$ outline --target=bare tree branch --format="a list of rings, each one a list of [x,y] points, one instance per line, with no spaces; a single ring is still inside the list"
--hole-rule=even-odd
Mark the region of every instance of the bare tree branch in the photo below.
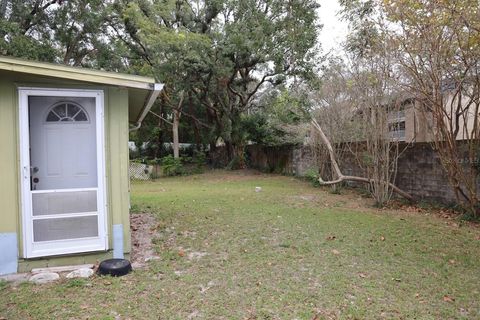
[[[334,150],[329,140],[324,133],[321,127],[315,119],[312,119],[311,122],[313,126],[317,131],[321,139],[325,145],[328,151],[330,158],[331,163],[335,173],[337,175],[338,179],[331,181],[323,181],[321,177],[319,179],[319,183],[323,185],[332,185],[340,183],[344,181],[354,181],[372,184],[375,180],[362,177],[354,176],[347,176],[343,175],[337,162],[335,155]],[[388,183],[391,189],[401,196],[411,201],[414,201],[414,199],[411,195],[389,182]]]

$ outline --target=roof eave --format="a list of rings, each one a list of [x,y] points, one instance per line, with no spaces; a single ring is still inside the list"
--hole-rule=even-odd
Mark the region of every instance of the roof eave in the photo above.
[[[93,83],[103,84],[130,88],[134,88],[148,90],[154,90],[155,82],[154,78],[126,75],[122,75],[114,73],[69,67],[50,64],[29,62],[19,60],[0,57],[0,70],[32,74],[37,75],[74,80]]]
[[[135,123],[134,127],[131,128],[130,131],[134,131],[138,130],[141,126],[144,119],[150,111],[154,103],[163,89],[164,85],[164,84],[159,83],[155,83],[153,89],[150,93],[148,98],[140,114]]]

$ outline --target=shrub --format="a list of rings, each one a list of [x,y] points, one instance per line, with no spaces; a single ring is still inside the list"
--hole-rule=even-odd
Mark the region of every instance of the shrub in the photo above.
[[[181,158],[175,158],[171,155],[169,155],[161,159],[162,170],[163,170],[164,175],[169,176],[173,176],[180,175],[184,174],[184,169]]]
[[[311,182],[313,186],[318,187],[320,186],[319,178],[318,169],[314,168],[310,168],[305,172],[304,177],[307,181]]]
[[[201,151],[195,151],[192,159],[192,163],[196,165],[198,167],[203,167],[206,163],[207,158],[205,153]]]

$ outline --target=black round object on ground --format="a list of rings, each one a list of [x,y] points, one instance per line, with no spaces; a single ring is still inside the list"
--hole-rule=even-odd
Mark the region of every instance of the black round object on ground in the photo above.
[[[109,259],[101,262],[98,269],[98,273],[101,275],[122,276],[128,274],[132,269],[131,263],[128,260],[124,259]]]

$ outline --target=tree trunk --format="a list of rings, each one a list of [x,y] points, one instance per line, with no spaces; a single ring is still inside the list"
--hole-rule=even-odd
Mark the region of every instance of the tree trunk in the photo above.
[[[165,126],[165,121],[160,117],[159,119],[158,117],[159,123],[159,125],[158,123],[160,129],[157,136],[157,149],[156,154],[157,152],[156,158],[161,158],[165,156],[166,155],[161,152],[164,151],[163,145],[164,146],[166,129]],[[163,105],[160,105],[159,114],[162,115],[163,113]]]
[[[237,168],[235,169],[245,169],[246,167],[245,150],[245,146],[242,144],[234,144],[234,158],[237,159]]]
[[[177,109],[173,110],[173,125],[172,129],[173,139],[173,148],[174,158],[179,158],[179,133],[178,133],[180,118],[180,113]]]
[[[181,114],[181,109],[183,104],[184,98],[184,93],[182,90],[180,93],[180,99],[177,107],[173,109],[173,123],[172,127],[173,145],[174,158],[176,159],[179,158],[179,126]]]
[[[235,170],[242,169],[246,168],[246,163],[244,153],[245,146],[243,144],[237,143],[230,141],[225,141],[225,147],[227,152],[228,168],[228,169]]]
[[[226,152],[227,156],[227,162],[229,163],[233,160],[234,156],[233,143],[232,145],[231,141],[224,141],[225,143]]]

